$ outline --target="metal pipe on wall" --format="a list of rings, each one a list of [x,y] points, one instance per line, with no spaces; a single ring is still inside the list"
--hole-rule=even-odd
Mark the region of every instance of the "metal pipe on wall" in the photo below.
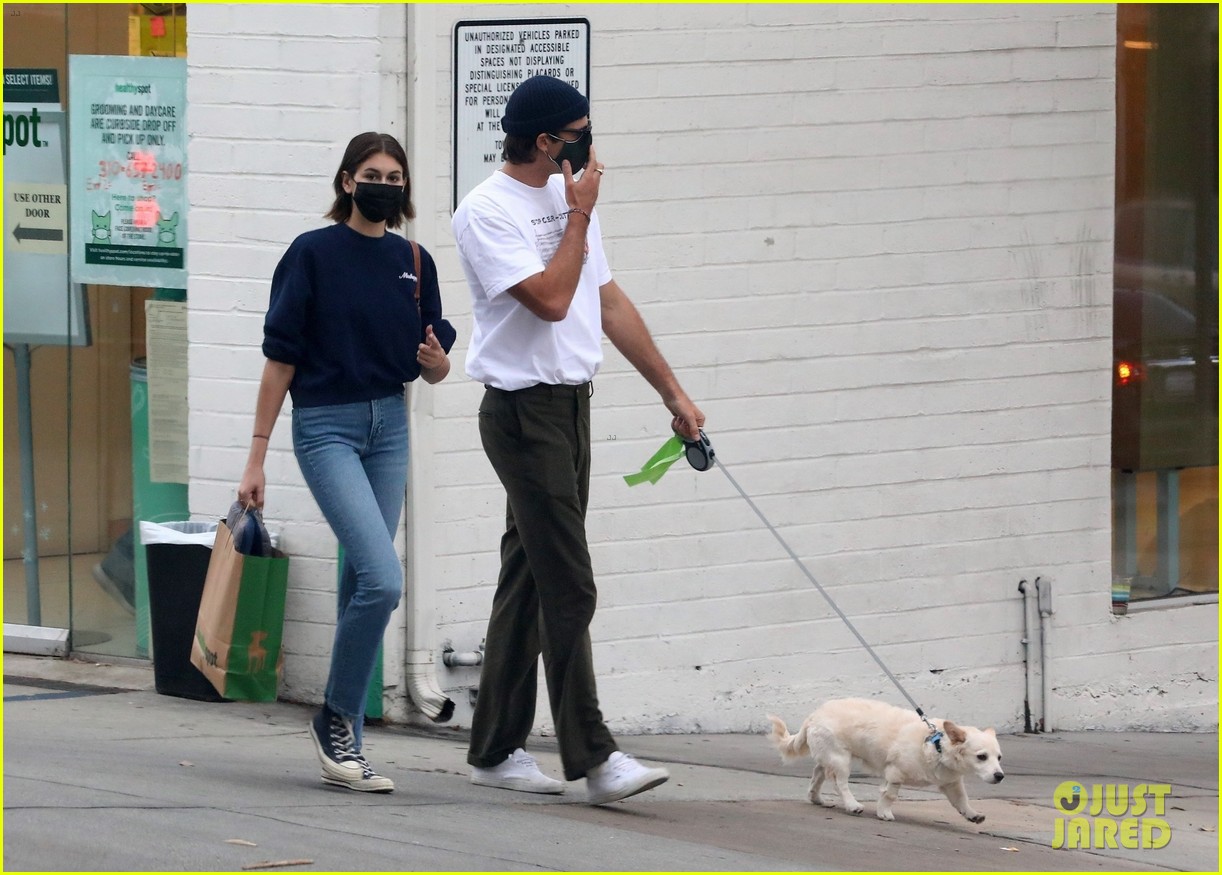
[[[1018,590],[1022,594],[1023,630],[1022,642],[1025,677],[1025,732],[1039,732],[1043,730],[1045,711],[1042,677],[1043,673],[1042,632],[1037,618],[1036,589],[1029,580],[1023,579],[1018,583]]]
[[[1036,599],[1039,613],[1040,645],[1039,649],[1040,655],[1043,722],[1042,731],[1049,732],[1053,730],[1054,724],[1051,714],[1052,710],[1052,689],[1048,653],[1050,635],[1051,617],[1053,613],[1052,602],[1052,581],[1036,577],[1035,581]]]

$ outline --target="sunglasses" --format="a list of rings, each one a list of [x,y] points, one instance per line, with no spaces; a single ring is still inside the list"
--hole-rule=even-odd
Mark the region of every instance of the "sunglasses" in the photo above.
[[[592,141],[592,124],[589,124],[584,127],[579,129],[562,129],[554,133],[546,133],[551,138],[561,142],[573,144],[581,142],[584,138],[590,137]],[[571,136],[572,139],[562,136],[562,134]]]

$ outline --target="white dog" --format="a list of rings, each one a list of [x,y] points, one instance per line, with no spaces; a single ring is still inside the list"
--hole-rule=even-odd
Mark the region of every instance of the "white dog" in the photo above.
[[[858,815],[864,808],[851,794],[848,781],[852,759],[857,758],[869,772],[885,779],[875,813],[881,820],[894,821],[892,807],[901,786],[937,786],[954,806],[970,823],[981,823],[986,817],[972,809],[963,784],[964,775],[974,774],[988,784],[1003,781],[1000,748],[994,730],[957,725],[948,720],[930,718],[940,735],[934,735],[915,711],[865,699],[838,699],[825,702],[807,718],[796,734],[790,735],[782,719],[768,714],[772,727],[769,738],[786,761],[809,754],[815,762],[809,790],[810,802],[834,808],[834,802],[820,800],[820,790],[825,779],[832,779],[846,811]]]

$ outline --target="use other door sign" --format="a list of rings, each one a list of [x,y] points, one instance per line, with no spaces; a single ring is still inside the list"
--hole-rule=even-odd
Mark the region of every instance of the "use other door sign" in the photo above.
[[[65,185],[18,182],[13,180],[4,187],[8,200],[4,209],[6,249],[20,253],[60,255],[67,253],[67,190]]]

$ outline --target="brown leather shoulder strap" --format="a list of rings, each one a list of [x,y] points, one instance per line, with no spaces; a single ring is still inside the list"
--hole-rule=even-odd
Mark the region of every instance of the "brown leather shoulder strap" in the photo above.
[[[419,303],[422,279],[421,252],[417,241],[409,241],[413,252],[414,270],[414,274],[416,278],[415,299]]]

